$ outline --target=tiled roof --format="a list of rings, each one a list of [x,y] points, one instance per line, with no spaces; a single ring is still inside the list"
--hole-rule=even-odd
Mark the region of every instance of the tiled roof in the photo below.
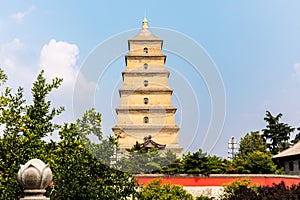
[[[274,156],[272,157],[275,158],[279,158],[291,156],[298,155],[300,155],[300,142],[297,143],[291,147],[281,152]]]
[[[164,150],[166,146],[166,145],[159,144],[155,142],[151,139],[147,139],[144,143],[141,144],[141,147],[146,148],[156,147],[157,148],[161,150]]]

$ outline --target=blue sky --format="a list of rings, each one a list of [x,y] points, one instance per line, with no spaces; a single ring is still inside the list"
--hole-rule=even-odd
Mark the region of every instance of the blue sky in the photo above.
[[[219,139],[213,149],[204,149],[216,155],[227,156],[227,140],[232,136],[239,138],[249,131],[262,130],[266,125],[263,119],[267,109],[274,114],[283,113],[283,121],[295,127],[300,126],[300,11],[300,2],[296,0],[282,1],[275,0],[259,1],[171,1],[109,1],[105,2],[95,1],[78,2],[70,1],[0,1],[0,65],[9,76],[8,85],[15,87],[20,85],[26,88],[26,96],[29,96],[31,84],[37,74],[43,67],[48,78],[55,76],[64,77],[65,81],[63,86],[51,95],[54,105],[65,105],[68,111],[57,120],[61,121],[73,119],[72,109],[74,82],[84,62],[95,48],[101,43],[113,36],[132,29],[140,28],[142,19],[146,14],[150,27],[164,28],[176,31],[190,37],[204,49],[216,65],[222,79],[226,93],[226,116],[223,130]],[[194,151],[201,147],[206,130],[209,125],[212,107],[205,79],[200,77],[194,77],[193,71],[185,70],[190,65],[178,57],[167,52],[167,64],[171,70],[177,71],[190,85],[198,103],[200,113],[195,113],[191,111],[190,115],[200,116],[200,129],[192,143],[188,146],[183,140],[192,140],[188,134],[181,133],[181,143],[185,145],[186,150]],[[96,101],[95,106],[99,112],[103,113],[103,130],[109,135],[111,126],[115,125],[112,107],[118,103],[118,96],[105,86],[99,83],[82,82],[83,87],[97,87],[99,91],[94,97]],[[107,73],[110,78],[102,79],[115,83],[114,88],[120,85],[121,75],[119,74],[124,68],[124,60],[121,54],[111,65]],[[178,82],[170,80],[170,84],[175,92],[181,86]],[[180,109],[176,117],[177,124],[182,124],[185,119],[181,119]],[[173,99],[176,106],[180,107],[180,96],[178,91],[178,97]],[[103,99],[108,99],[113,102],[107,107]]]

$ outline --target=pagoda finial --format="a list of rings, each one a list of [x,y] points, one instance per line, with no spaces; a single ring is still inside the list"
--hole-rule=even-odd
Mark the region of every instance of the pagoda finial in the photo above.
[[[148,21],[146,17],[144,17],[142,24],[142,30],[148,30]]]

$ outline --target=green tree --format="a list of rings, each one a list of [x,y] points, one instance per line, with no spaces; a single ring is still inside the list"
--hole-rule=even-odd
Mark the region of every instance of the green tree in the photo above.
[[[294,130],[295,129],[285,123],[280,122],[280,118],[283,117],[281,113],[275,116],[274,116],[268,111],[266,111],[266,117],[263,119],[268,123],[266,127],[266,128],[262,130],[263,132],[262,136],[265,142],[266,140],[268,148],[270,152],[270,153],[274,155],[286,149],[290,146],[289,139],[290,141],[290,135]]]
[[[174,152],[168,151],[164,153],[159,150],[159,149],[154,147],[150,148],[143,148],[140,143],[136,142],[136,143],[132,148],[127,150],[129,152],[125,154],[124,154],[122,158],[118,161],[118,167],[123,171],[125,171],[133,173],[158,173],[162,171],[163,171],[164,167],[168,166],[176,160],[176,156]]]
[[[248,153],[246,157],[240,156],[236,156],[233,161],[233,165],[235,166],[236,173],[253,174],[278,174],[282,173],[282,169],[277,170],[277,167],[272,160],[272,156],[271,154],[259,151],[253,151],[255,152]]]
[[[199,150],[193,153],[189,152],[183,156],[182,160],[183,170],[181,173],[194,174],[199,174],[208,175],[214,173],[219,174],[221,173],[225,173],[226,170],[226,166],[223,160],[217,156],[207,155],[207,153],[203,153],[201,149],[199,149]]]
[[[272,159],[272,155],[267,151],[267,144],[257,130],[256,132],[251,132],[246,134],[243,138],[241,138],[239,150],[233,159],[233,161],[226,166],[228,166],[227,171],[229,173],[235,173],[258,174],[265,174],[282,173],[282,170],[277,168]]]
[[[193,200],[193,196],[185,190],[181,186],[177,185],[171,185],[170,183],[164,184],[163,185],[160,179],[156,179],[151,182],[145,186],[142,186],[138,194],[138,199],[147,200]]]
[[[237,167],[234,163],[233,161],[227,159],[223,159],[224,170],[225,172],[223,173],[228,174],[234,174],[238,173],[238,171]]]
[[[248,154],[254,152],[254,151],[267,152],[267,144],[263,139],[259,132],[257,131],[253,132],[251,132],[246,134],[243,138],[241,138],[239,146],[239,150],[237,154],[237,156],[247,157]]]
[[[256,184],[251,184],[251,182],[249,179],[243,178],[245,179],[238,179],[230,183],[223,186],[224,187],[224,191],[222,195],[221,194],[221,199],[228,200],[235,200],[244,199],[248,200],[257,199],[258,195],[258,193],[257,191],[259,186]],[[242,190],[243,192],[240,191]]]
[[[33,100],[31,105],[26,105],[23,96],[23,89],[18,87],[16,94],[12,94],[12,89],[6,87],[0,98],[0,122],[3,127],[4,125],[3,136],[0,140],[0,192],[0,199],[17,199],[22,193],[22,189],[19,185],[16,175],[20,167],[20,164],[25,164],[29,159],[38,158],[45,161],[47,158],[46,142],[42,140],[45,135],[53,133],[59,126],[53,123],[52,124],[52,119],[63,111],[63,108],[50,108],[51,102],[46,100],[46,96],[55,88],[59,86],[62,80],[60,79],[53,79],[52,83],[48,84],[43,76],[43,70],[38,76],[32,87],[32,92]],[[6,77],[0,74],[0,78],[4,78],[2,84]]]
[[[52,161],[51,166],[54,176],[54,186],[48,190],[48,191],[53,199],[123,199],[135,193],[135,182],[130,174],[115,170],[104,164],[93,155],[83,144],[79,135],[77,124],[64,125],[59,134],[62,139],[56,145],[52,145],[51,160]]]
[[[118,147],[117,141],[115,137],[111,136],[106,137],[108,138],[103,138],[103,136],[101,128],[101,114],[96,112],[94,108],[93,109],[87,110],[82,117],[83,118],[77,119],[75,124],[81,141],[84,145],[97,159],[101,160],[102,163],[107,165],[111,165],[112,163],[113,157],[115,154]]]
[[[210,197],[202,195],[198,196],[194,199],[197,200],[214,200],[215,198],[214,197]]]
[[[173,159],[174,158],[170,159],[167,159],[169,163],[169,164],[163,166],[161,172],[161,173],[166,174],[178,174],[183,173],[183,167],[182,160],[179,158]],[[168,156],[166,155],[166,157],[170,157]]]
[[[251,172],[249,173],[258,174],[273,174],[277,172],[276,170],[277,166],[274,164],[272,160],[272,156],[270,154],[258,151],[251,152],[253,153],[248,154],[248,158],[246,159],[245,168]]]
[[[228,200],[241,200],[239,199],[248,200],[265,200],[269,199],[280,200],[285,199],[294,200],[298,200],[299,198],[299,189],[300,189],[299,185],[293,185],[289,187],[286,186],[284,182],[281,182],[277,184],[273,184],[272,186],[261,186],[253,185],[249,182],[251,181],[243,180],[238,180],[233,182],[228,185],[224,186],[224,192],[221,198],[221,199]]]
[[[293,145],[300,141],[300,127],[298,127],[297,130],[298,132],[295,137],[291,142]]]
[[[32,104],[27,105],[23,97],[23,89],[19,87],[14,95],[11,88],[5,88],[0,97],[0,122],[4,129],[3,135],[0,139],[0,199],[17,199],[24,194],[17,180],[17,173],[21,164],[25,164],[29,159],[38,158],[49,164],[54,174],[54,182],[53,186],[48,188],[48,195],[55,199],[124,199],[135,193],[135,182],[132,176],[129,174],[117,171],[102,163],[101,160],[95,158],[94,154],[100,151],[111,139],[102,139],[101,124],[101,116],[93,110],[88,111],[77,123],[65,124],[62,126],[53,123],[53,119],[63,111],[62,107],[57,109],[51,107],[51,102],[47,100],[47,95],[61,84],[61,79],[53,79],[51,84],[47,83],[42,71],[38,76],[32,87]],[[47,143],[42,139],[46,136],[51,134],[56,131],[59,131],[60,141],[51,141]],[[87,135],[92,133],[101,139],[102,143],[98,144],[88,143]],[[4,84],[6,77],[2,70],[0,70],[0,83]],[[91,151],[91,147],[96,151]]]
[[[217,156],[213,155],[209,155],[208,154],[206,163],[204,163],[205,169],[206,169],[206,173],[203,173],[208,175],[211,174],[221,174],[226,173],[226,164],[224,160]]]
[[[189,152],[187,154],[183,155],[183,161],[182,159],[184,173],[185,172],[189,174],[206,174],[206,170],[204,167],[204,162],[208,161],[207,160],[207,154],[202,152],[202,151],[200,148],[198,151],[193,153]]]

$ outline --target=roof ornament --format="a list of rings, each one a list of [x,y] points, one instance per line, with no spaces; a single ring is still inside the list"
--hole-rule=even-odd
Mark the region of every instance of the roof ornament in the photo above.
[[[143,41],[147,42],[155,40],[156,41],[158,41],[162,43],[162,40],[154,35],[149,31],[148,22],[147,18],[145,16],[142,22],[142,27],[140,33],[134,37],[129,40],[129,49],[130,47],[130,42],[133,41]]]
[[[148,21],[146,17],[144,17],[142,24],[142,30],[148,30]]]

